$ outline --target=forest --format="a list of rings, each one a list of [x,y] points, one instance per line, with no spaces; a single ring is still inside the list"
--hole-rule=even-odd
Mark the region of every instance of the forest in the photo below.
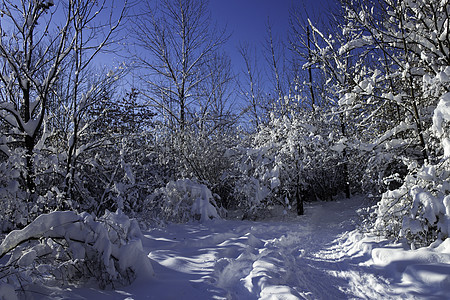
[[[233,219],[256,221],[293,214],[307,217],[309,204],[329,202],[359,196],[368,206],[360,211],[359,231],[406,244],[413,250],[446,241],[450,231],[450,4],[445,0],[339,0],[339,11],[333,11],[328,18],[311,18],[301,6],[292,6],[286,38],[274,35],[269,20],[266,27],[266,40],[262,46],[243,43],[239,47],[244,69],[237,75],[223,46],[233,33],[214,23],[207,0],[116,1],[98,0],[0,0],[0,227],[3,241],[0,246],[0,289],[13,289],[20,294],[27,282],[51,280],[78,285],[94,277],[100,288],[129,284],[142,272],[154,272],[141,248],[142,230],[177,223],[206,223],[212,220]],[[102,62],[118,56],[120,63],[103,67]]]

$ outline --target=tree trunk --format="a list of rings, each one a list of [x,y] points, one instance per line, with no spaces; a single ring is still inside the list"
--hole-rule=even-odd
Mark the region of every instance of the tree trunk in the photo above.
[[[35,189],[35,184],[33,178],[33,161],[32,161],[34,145],[34,138],[27,135],[25,137],[26,158],[26,183],[28,191],[30,195],[34,193]]]
[[[311,105],[313,112],[315,109],[314,107],[316,103],[314,91],[313,87],[312,72],[312,66],[310,65],[308,66],[309,86],[311,97]],[[307,27],[307,35],[308,55],[308,60],[311,61],[312,61],[311,49],[310,40],[310,30],[308,25]]]
[[[344,168],[344,175],[343,173],[345,183],[344,184],[345,194],[347,199],[350,198],[351,195],[350,190],[349,171],[348,166],[346,149],[344,148],[342,153],[344,162],[343,164]],[[344,124],[341,116],[341,131],[343,136],[346,137],[345,125]]]
[[[303,199],[302,195],[301,190],[298,184],[297,183],[296,189],[296,193],[297,211],[297,215],[304,215],[304,210]]]

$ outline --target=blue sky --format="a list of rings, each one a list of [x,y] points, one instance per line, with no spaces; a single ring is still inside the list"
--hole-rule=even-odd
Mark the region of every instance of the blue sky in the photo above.
[[[269,18],[273,28],[273,35],[283,39],[287,36],[289,25],[289,13],[293,0],[211,0],[210,4],[212,20],[223,26],[226,25],[229,31],[232,35],[224,49],[231,58],[234,71],[238,73],[243,71],[243,60],[237,49],[240,43],[244,42],[257,49],[261,48],[266,36],[266,25]]]
[[[217,21],[220,24],[227,24],[228,28],[233,34],[231,41],[233,43],[240,41],[247,41],[250,43],[260,42],[264,39],[267,20],[268,16],[278,34],[286,35],[289,21],[289,11],[293,0],[211,0],[210,4],[211,8],[212,19]]]
[[[269,17],[272,26],[273,36],[277,39],[281,39],[286,41],[289,29],[289,17],[291,9],[294,6],[307,10],[310,15],[314,17],[323,15],[329,8],[332,3],[336,3],[337,0],[209,0],[210,4],[211,18],[213,23],[217,23],[218,26],[226,26],[231,37],[224,47],[224,51],[231,57],[233,66],[236,72],[240,71],[243,61],[239,54],[237,49],[240,43],[245,42],[258,50],[262,50],[266,35],[266,25]],[[111,56],[105,54],[105,57],[109,57],[107,60],[101,59],[101,63],[111,64]],[[123,58],[117,58],[113,55],[112,61],[115,63]],[[151,0],[157,3],[159,0]]]
[[[320,17],[329,10],[331,3],[336,3],[337,0],[210,0],[210,9],[212,22],[217,24],[219,27],[226,26],[231,36],[229,40],[224,46],[223,51],[230,56],[233,70],[237,74],[241,74],[245,71],[244,62],[238,51],[238,46],[244,42],[257,51],[258,59],[262,69],[265,69],[265,60],[262,53],[266,36],[266,25],[269,17],[272,27],[274,39],[287,41],[287,37],[289,29],[289,18],[292,7],[295,6],[306,10],[311,15],[313,19]],[[103,55],[100,59],[100,64],[117,64],[124,59],[115,55]],[[151,0],[157,2],[160,0]]]
[[[238,53],[237,48],[241,42],[245,42],[258,49],[262,49],[266,36],[266,25],[269,17],[272,26],[273,34],[277,39],[287,40],[287,36],[289,29],[289,15],[292,7],[295,6],[308,11],[311,16],[323,16],[336,1],[334,0],[210,0],[211,15],[213,22],[217,22],[219,26],[226,26],[232,35],[224,50],[230,55],[235,71],[239,72],[241,68],[238,66],[243,62]]]
[[[227,24],[229,29],[233,32],[232,40],[247,40],[250,42],[257,41],[264,38],[265,30],[265,26],[268,16],[275,30],[278,34],[286,35],[289,27],[289,14],[292,6],[300,7],[302,10],[306,9],[310,15],[321,15],[329,9],[335,1],[333,0],[210,0],[212,19],[217,21],[220,24]]]

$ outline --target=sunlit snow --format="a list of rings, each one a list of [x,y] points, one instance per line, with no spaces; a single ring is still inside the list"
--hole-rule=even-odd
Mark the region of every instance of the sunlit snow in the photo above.
[[[47,292],[54,298],[95,299],[254,299],[413,299],[435,298],[444,299],[450,294],[450,243],[448,239],[443,242],[437,242],[426,248],[411,250],[401,243],[393,244],[379,237],[365,236],[354,229],[358,221],[356,210],[365,202],[360,198],[332,202],[319,202],[306,206],[307,215],[299,217],[291,215],[276,219],[257,222],[234,220],[215,220],[202,223],[174,224],[144,232],[143,247],[152,263],[155,274],[154,278],[137,279],[131,286],[114,290],[102,290],[83,288],[63,288],[49,287]],[[1,290],[9,292],[7,287]]]

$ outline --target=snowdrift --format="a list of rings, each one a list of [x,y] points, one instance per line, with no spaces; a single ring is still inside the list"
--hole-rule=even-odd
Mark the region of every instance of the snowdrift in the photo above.
[[[101,217],[97,218],[87,213],[78,214],[71,211],[60,211],[47,214],[43,214],[23,229],[10,232],[0,245],[0,256],[2,260],[0,278],[3,283],[0,288],[0,296],[9,299],[12,289],[18,291],[22,298],[31,292],[35,286],[72,285],[87,284],[92,279],[102,289],[128,285],[136,279],[149,280],[154,274],[152,266],[142,246],[142,234],[136,221],[129,218],[120,211],[113,213],[108,211]]]

